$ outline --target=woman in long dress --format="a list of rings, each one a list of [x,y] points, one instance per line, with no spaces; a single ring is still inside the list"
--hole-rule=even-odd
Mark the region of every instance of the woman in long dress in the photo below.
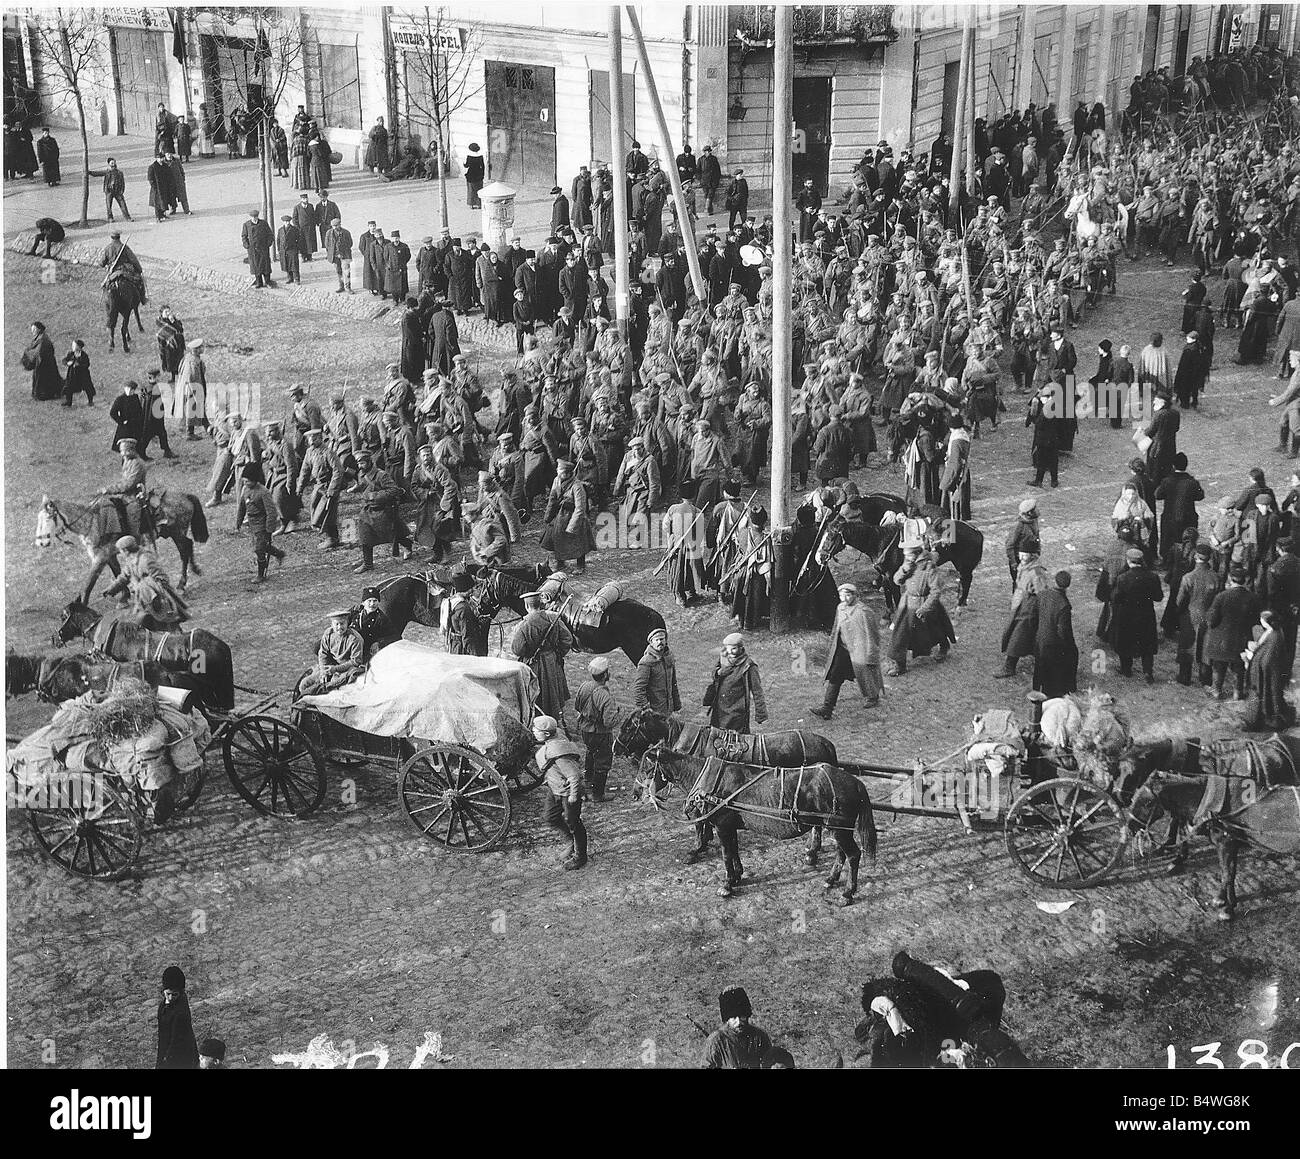
[[[328,190],[332,179],[331,156],[331,148],[327,140],[322,136],[316,135],[309,144],[311,189]]]
[[[304,134],[299,133],[294,135],[290,148],[291,187],[295,189],[310,189],[310,177],[309,173],[310,159],[308,148],[308,140]]]
[[[170,306],[163,305],[156,318],[156,332],[161,370],[168,378],[168,382],[175,382],[185,350],[185,339],[183,322],[173,314]]]

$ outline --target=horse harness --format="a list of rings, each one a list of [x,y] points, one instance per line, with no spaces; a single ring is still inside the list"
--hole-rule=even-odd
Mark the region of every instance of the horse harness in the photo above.
[[[831,826],[825,822],[838,814],[814,812],[796,809],[808,765],[795,769],[764,767],[756,777],[746,781],[727,796],[718,796],[722,778],[726,771],[726,762],[716,757],[708,757],[683,803],[683,820],[692,825],[705,823],[726,807],[740,814],[766,818],[797,827],[811,822],[824,828],[850,830],[849,826]],[[789,809],[778,809],[757,805],[736,803],[736,798],[766,778],[778,778],[779,799],[785,801],[786,775],[798,773]],[[689,810],[694,805],[704,807],[707,811],[698,816],[691,816]]]
[[[194,655],[196,629],[187,632],[158,632],[152,629],[140,628],[144,635],[145,658],[165,665],[167,646],[173,640],[185,640],[188,636],[188,643],[183,656],[175,656],[170,659],[187,661]],[[112,642],[117,629],[121,625],[121,621],[101,619],[92,630],[90,640],[92,652],[108,660],[114,659],[111,653]]]

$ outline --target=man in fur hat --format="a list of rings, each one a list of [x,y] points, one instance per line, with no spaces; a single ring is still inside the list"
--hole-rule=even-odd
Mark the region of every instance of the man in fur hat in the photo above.
[[[452,592],[442,603],[440,614],[440,624],[450,654],[484,656],[488,655],[488,624],[475,611],[467,596],[473,587],[473,577],[462,568],[457,568],[451,575]]]
[[[751,1024],[753,1010],[746,991],[740,987],[728,987],[719,996],[721,1026],[708,1036],[702,1052],[701,1065],[702,1069],[761,1069],[764,1059],[772,1049],[770,1037],[760,1028]]]

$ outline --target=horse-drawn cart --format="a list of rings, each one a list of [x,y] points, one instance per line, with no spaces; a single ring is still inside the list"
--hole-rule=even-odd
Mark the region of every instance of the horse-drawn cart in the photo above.
[[[873,797],[873,808],[886,813],[959,819],[968,832],[982,825],[1002,825],[1009,854],[1021,872],[1037,883],[1057,888],[1085,888],[1099,883],[1117,867],[1136,829],[1113,784],[1104,784],[1080,771],[1057,763],[1061,755],[1043,742],[1036,730],[1021,730],[1009,712],[991,711],[976,719],[970,740],[949,756],[933,762],[918,762],[912,767],[840,761],[840,768],[859,777],[891,782],[889,797]]]
[[[170,790],[170,809],[181,810],[196,801],[203,783],[203,757],[217,751],[234,790],[260,814],[285,819],[305,818],[321,807],[327,788],[326,763],[349,765],[393,761],[399,803],[409,822],[425,837],[454,850],[481,852],[494,848],[509,830],[512,790],[529,790],[542,780],[534,762],[531,723],[537,680],[529,668],[514,661],[452,656],[401,640],[376,654],[365,674],[353,683],[322,694],[293,699],[286,693],[267,694],[240,710],[213,709],[182,690],[161,688],[158,697],[193,725],[170,730],[197,746],[199,760]],[[48,725],[9,750],[9,802],[25,811],[42,852],[71,874],[105,881],[128,874],[140,857],[145,829],[159,802],[157,787],[104,761],[102,748],[51,744]]]

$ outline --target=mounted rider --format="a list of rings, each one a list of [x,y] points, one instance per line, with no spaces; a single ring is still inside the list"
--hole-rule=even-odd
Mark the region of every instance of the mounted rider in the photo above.
[[[99,266],[108,270],[103,283],[105,289],[113,289],[119,281],[125,280],[132,282],[138,290],[140,303],[144,305],[147,301],[142,267],[137,257],[128,245],[121,240],[121,231],[115,230],[110,233],[110,240],[102,253]]]
[[[147,483],[147,466],[138,453],[138,440],[124,437],[118,444],[122,460],[120,482],[100,488],[99,494],[105,497],[118,511],[122,529],[126,533],[138,533],[141,539],[152,540],[165,529],[166,519],[159,494],[150,492]],[[138,507],[138,513],[133,520],[133,500]]]

